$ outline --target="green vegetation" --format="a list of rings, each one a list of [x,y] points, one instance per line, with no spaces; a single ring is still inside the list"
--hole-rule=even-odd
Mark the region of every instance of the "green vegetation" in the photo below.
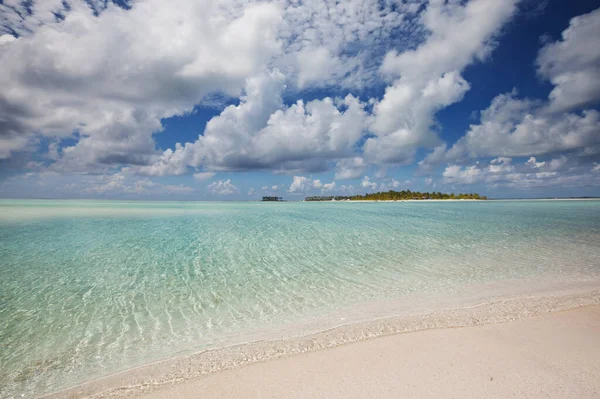
[[[487,200],[487,196],[481,196],[476,193],[463,193],[456,195],[453,193],[450,194],[438,192],[413,192],[409,190],[396,191],[390,190],[386,192],[368,193],[364,195],[346,196],[313,196],[305,198],[305,201],[330,201],[334,200],[338,201],[343,200],[368,200],[379,201],[402,200],[425,200],[434,199],[438,200],[457,199],[464,199]]]

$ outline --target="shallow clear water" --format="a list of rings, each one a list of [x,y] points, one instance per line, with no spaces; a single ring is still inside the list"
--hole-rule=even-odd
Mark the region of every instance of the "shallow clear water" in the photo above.
[[[336,309],[382,299],[399,299],[434,293],[459,296],[461,287],[499,281],[589,278],[600,278],[600,201],[516,201],[360,203],[214,203],[0,200],[0,397],[39,395],[104,374],[166,357],[235,342],[247,331],[301,323]]]

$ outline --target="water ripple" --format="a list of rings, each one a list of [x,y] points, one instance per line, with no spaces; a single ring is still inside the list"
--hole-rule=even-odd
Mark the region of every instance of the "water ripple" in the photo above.
[[[0,396],[41,394],[94,377],[187,351],[211,348],[236,342],[256,328],[274,329],[304,324],[330,312],[376,300],[400,301],[433,293],[455,299],[461,297],[463,287],[502,281],[552,279],[600,278],[600,201],[358,204],[162,203],[116,203],[96,201],[0,201]]]

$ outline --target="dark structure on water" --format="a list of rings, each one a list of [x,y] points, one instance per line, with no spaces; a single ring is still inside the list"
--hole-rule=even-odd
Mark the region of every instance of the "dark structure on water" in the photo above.
[[[279,201],[283,201],[283,197],[264,196],[263,196],[262,199],[262,201],[275,201],[275,202]]]

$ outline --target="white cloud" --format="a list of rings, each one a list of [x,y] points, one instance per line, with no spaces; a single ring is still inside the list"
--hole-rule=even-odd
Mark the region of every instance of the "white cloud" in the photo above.
[[[343,180],[346,179],[355,179],[360,178],[364,172],[367,166],[363,158],[359,157],[352,157],[354,158],[345,159],[337,162],[336,167],[335,179]]]
[[[338,57],[330,53],[329,50],[323,47],[319,47],[315,49],[304,49],[296,53],[297,63],[299,68],[298,77],[298,87],[301,88],[310,83],[314,83],[328,80],[336,71],[344,65]]]
[[[11,1],[0,5],[0,62],[3,66],[0,101],[0,154],[4,159],[25,148],[30,133],[67,137],[78,131],[77,143],[65,149],[53,168],[60,171],[95,171],[121,165],[130,166],[142,174],[156,176],[189,173],[189,164],[211,163],[217,168],[231,170],[248,166],[290,170],[324,169],[327,157],[348,156],[342,135],[352,142],[362,132],[362,123],[353,120],[353,127],[348,130],[350,119],[363,111],[348,102],[359,103],[350,96],[339,106],[351,108],[341,113],[331,99],[297,103],[290,108],[270,107],[263,124],[249,127],[256,140],[254,151],[263,149],[269,153],[235,160],[232,154],[222,154],[209,139],[198,145],[200,152],[177,147],[158,154],[152,134],[162,131],[161,119],[186,114],[211,94],[238,95],[247,80],[271,68],[280,68],[285,74],[288,85],[304,87],[330,85],[341,87],[364,87],[378,77],[376,72],[392,31],[400,36],[395,42],[398,48],[410,47],[424,35],[419,24],[412,16],[419,10],[419,2],[404,4],[382,3],[376,0],[362,0],[345,2],[313,0],[298,2],[249,2],[238,0],[215,2],[204,0],[162,2],[158,0],[144,0],[125,10],[111,2],[92,0],[48,0],[29,2]],[[305,154],[317,150],[314,158],[295,161],[289,148],[278,157],[264,142],[274,138],[277,145],[299,133],[287,130],[299,122],[298,132],[307,132],[299,141]],[[266,126],[267,119],[275,111],[274,126]],[[245,93],[254,101],[263,93]],[[328,144],[318,141],[328,135],[334,136]],[[267,155],[266,165],[261,165],[260,155]]]
[[[331,191],[335,189],[336,185],[335,181],[328,183],[323,183],[318,179],[313,180],[305,176],[293,176],[292,182],[287,192],[294,194],[300,194],[305,193],[313,189],[321,189],[322,192],[326,192]]]
[[[600,172],[600,164],[598,163],[594,163],[594,165],[592,169],[592,172]]]
[[[206,187],[214,194],[219,195],[223,195],[225,196],[239,193],[239,189],[231,183],[231,178],[226,180],[220,180],[216,182],[211,183]]]
[[[364,176],[363,180],[361,182],[361,187],[363,188],[367,188],[373,190],[375,190],[377,187],[377,183],[375,182],[371,182],[369,176]]]
[[[333,182],[324,184],[322,186],[322,191],[323,193],[332,191],[336,188],[336,184],[334,180]]]
[[[514,171],[515,167],[511,164],[513,159],[505,157],[499,157],[490,161],[490,165],[488,167],[489,173],[506,173]]]
[[[533,169],[538,169],[550,171],[557,171],[563,169],[568,162],[568,157],[562,155],[557,158],[548,161],[538,162],[535,157],[530,157],[524,164],[529,166]]]
[[[0,44],[4,36],[12,36],[13,32],[21,36],[27,35],[36,30],[43,25],[55,23],[57,15],[65,14],[68,10],[67,3],[60,0],[49,0],[25,2],[12,0],[14,1],[6,1],[0,5]],[[7,35],[1,36],[2,33]]]
[[[411,161],[417,147],[431,147],[439,145],[439,140],[432,128],[435,123],[435,112],[460,100],[471,85],[460,75],[463,69],[476,60],[484,59],[494,46],[494,36],[515,11],[516,0],[501,1],[491,0],[473,0],[463,5],[459,2],[434,1],[429,3],[426,10],[420,15],[420,20],[430,33],[426,41],[413,50],[401,52],[393,50],[387,54],[381,67],[383,73],[397,80],[388,87],[382,100],[375,102],[370,129],[376,136],[366,140],[364,147],[365,156],[370,162],[391,163],[406,163]]]
[[[0,35],[0,46],[13,42],[13,41],[17,39],[13,36],[9,34],[3,34],[5,35]],[[0,7],[2,6],[1,4]]]
[[[11,158],[12,152],[17,151],[24,150],[28,144],[30,138],[26,136],[19,136],[14,133],[9,131],[7,134],[3,135],[1,130],[2,128],[2,122],[0,119],[0,160]]]
[[[103,193],[115,191],[124,191],[126,190],[124,182],[125,182],[125,176],[120,173],[114,175],[109,177],[105,183],[93,186],[86,189],[84,191],[89,194],[96,193],[102,194]]]
[[[444,183],[453,184],[473,184],[482,181],[484,177],[484,171],[476,165],[471,166],[462,168],[464,167],[457,165],[450,165],[445,168],[442,175]]]
[[[307,86],[320,87],[333,85],[348,88],[360,88],[369,86],[377,77],[377,70],[382,57],[389,44],[389,35],[396,34],[395,45],[401,48],[409,47],[416,41],[422,40],[423,31],[413,16],[426,1],[418,0],[409,3],[389,2],[381,2],[377,0],[350,0],[343,2],[332,0],[306,0],[301,2],[286,2],[284,9],[284,21],[280,30],[280,36],[285,43],[283,55],[274,61],[274,65],[292,78],[290,82],[301,87]]]
[[[564,151],[577,151],[583,155],[597,155],[600,150],[600,113],[594,109],[584,109],[579,112],[568,113],[563,111],[573,111],[592,104],[600,100],[600,49],[595,39],[600,33],[600,9],[572,19],[569,27],[562,33],[562,40],[545,45],[538,54],[537,65],[540,75],[549,79],[554,86],[547,103],[517,98],[516,91],[496,96],[487,109],[481,112],[480,124],[471,125],[466,135],[444,154],[435,151],[422,162],[426,164],[433,164],[442,160],[453,161],[490,156],[503,156],[507,157],[524,156],[536,156]],[[556,169],[561,167],[561,160],[555,160],[553,166],[545,165]],[[536,165],[533,160],[530,166],[539,168],[544,165]]]
[[[579,114],[569,113],[553,115],[543,113],[533,101],[517,99],[514,92],[497,96],[486,110],[482,111],[480,124],[470,126],[469,131],[446,153],[446,159],[451,160],[492,156],[502,156],[507,157],[541,155],[561,151],[567,151],[600,145],[600,137],[597,133],[600,129],[600,113],[595,110],[587,110]]]
[[[344,107],[345,111],[341,111],[332,99],[315,100],[305,103],[301,100],[289,107],[284,106],[281,96],[285,87],[283,74],[275,70],[269,73],[248,80],[245,93],[239,105],[227,107],[222,113],[208,122],[203,135],[199,136],[196,142],[177,146],[176,151],[167,155],[168,149],[159,160],[158,165],[165,160],[176,159],[179,164],[196,167],[201,165],[208,169],[229,171],[253,169],[266,169],[287,171],[316,170],[325,170],[327,159],[351,156],[355,144],[362,136],[365,116],[364,105],[357,99],[350,95],[339,102],[339,107]],[[147,168],[157,168],[156,164]]]
[[[547,167],[549,170],[554,171],[560,170],[567,164],[568,160],[567,156],[561,155],[560,157],[550,160]]]
[[[248,196],[252,196],[255,195],[256,192],[254,188],[250,188],[247,194]]]
[[[359,87],[372,80],[390,35],[394,32],[396,49],[386,55],[382,71],[402,78],[388,88],[385,99],[375,104],[375,116],[371,125],[379,140],[369,139],[363,148],[369,161],[402,162],[410,158],[415,146],[436,144],[437,136],[429,132],[435,111],[459,99],[468,87],[459,70],[489,51],[493,35],[512,13],[513,1],[473,0],[466,5],[429,3],[422,12],[420,2],[393,5],[372,0],[345,3],[311,0],[303,3],[251,4],[231,0],[218,5],[207,0],[187,1],[177,0],[166,7],[157,0],[148,0],[126,10],[110,3],[70,1],[68,9],[59,1],[49,1],[43,9],[36,6],[30,23],[18,29],[24,35],[10,42],[4,38],[0,58],[7,65],[3,83],[5,95],[0,101],[0,112],[10,139],[35,131],[51,136],[67,136],[77,130],[81,135],[77,144],[65,148],[54,170],[84,170],[125,165],[144,175],[159,176],[187,173],[199,166],[215,170],[265,169],[288,171],[314,171],[326,169],[328,161],[352,158],[365,127],[364,105],[350,94],[341,102],[328,98],[282,106],[281,95],[287,84]],[[190,112],[206,96],[217,91],[236,96],[245,81],[246,91],[240,105],[229,107],[210,122],[199,140],[158,153],[152,134],[162,130],[161,119]],[[268,66],[281,68],[287,77],[261,74]],[[418,96],[411,110],[402,111],[403,97]],[[23,147],[24,140],[4,146],[7,155]],[[434,64],[425,62],[439,49],[454,49],[437,55]],[[65,17],[63,22],[53,22],[56,11]],[[2,23],[16,30],[15,20]],[[358,177],[360,167],[346,172]],[[414,44],[428,37],[415,51]]]
[[[443,182],[447,184],[466,185],[483,183],[490,187],[510,187],[523,189],[527,188],[556,186],[577,187],[588,185],[596,185],[600,183],[600,179],[589,174],[586,164],[570,167],[567,171],[564,167],[569,160],[565,157],[560,157],[548,162],[543,163],[537,162],[533,157],[524,163],[513,165],[511,158],[499,158],[492,160],[487,166],[478,162],[472,166],[448,165],[443,173]],[[552,161],[556,161],[554,166],[549,166]]]
[[[194,179],[198,181],[202,181],[210,179],[216,175],[216,173],[212,172],[201,172],[197,173],[194,173],[193,175]]]
[[[445,160],[446,156],[447,145],[445,143],[435,147],[432,152],[427,155],[424,159],[418,162],[420,172],[430,172],[433,168],[433,166],[440,163]]]
[[[554,111],[561,111],[588,106],[598,102],[600,98],[600,47],[597,42],[600,35],[600,8],[594,11],[571,19],[569,27],[562,34],[562,39],[546,45],[540,50],[537,60],[538,71],[541,76],[548,79],[555,86],[549,96],[550,101],[549,108]]]
[[[534,157],[530,157],[526,163],[526,165],[527,165],[534,169],[538,169],[543,167],[544,165],[545,167],[546,162],[537,162],[537,159]]]
[[[313,184],[313,182],[308,178],[304,176],[293,176],[293,179],[291,184],[288,190],[286,190],[290,193],[297,194],[302,193],[308,191]]]
[[[384,178],[388,164],[410,164],[419,148],[433,149],[419,164],[420,175],[430,176],[434,165],[447,164],[439,183],[533,184],[538,180],[576,179],[565,169],[589,168],[600,152],[600,112],[593,106],[600,98],[600,53],[596,38],[600,33],[600,9],[572,20],[560,39],[542,46],[536,61],[537,72],[554,86],[546,101],[518,98],[516,91],[499,95],[451,148],[440,140],[436,112],[460,101],[471,86],[462,74],[469,65],[488,58],[504,25],[513,17],[518,0],[498,0],[381,2],[376,0],[325,0],[250,2],[242,0],[138,1],[128,10],[100,0],[53,0],[26,2],[13,0],[0,4],[0,146],[1,166],[16,163],[59,173],[86,172],[103,177],[83,188],[88,194],[169,192],[183,194],[191,192],[189,187],[161,185],[146,177],[191,174],[198,181],[210,180],[220,171],[262,170],[295,174],[289,193],[355,189],[302,176],[335,168],[335,180],[362,178],[360,189],[399,188],[400,182]],[[153,135],[162,133],[164,118],[190,114],[198,104],[211,102],[216,97],[228,106],[208,122],[201,136],[160,150]],[[305,89],[334,88],[330,93],[349,94],[344,98],[328,97],[291,102]],[[360,101],[361,89],[381,83],[382,75],[388,84],[383,98]],[[229,179],[209,184],[214,193],[239,193]],[[489,163],[463,167],[468,159],[495,158]],[[376,171],[377,184],[364,176],[371,167]],[[269,184],[262,191],[275,193],[285,187]]]
[[[5,137],[26,136],[34,131],[45,136],[70,136],[74,130],[80,132],[81,137],[75,145],[66,148],[57,168],[82,170],[97,164],[106,165],[147,163],[156,150],[152,133],[162,131],[160,119],[188,112],[209,93],[220,92],[237,95],[247,78],[261,71],[282,46],[277,38],[282,12],[278,5],[265,3],[249,4],[242,9],[208,1],[172,1],[167,5],[157,0],[138,2],[128,11],[109,2],[98,16],[85,2],[71,1],[62,21],[56,22],[51,13],[61,2],[52,0],[40,10],[42,2],[34,2],[35,14],[41,19],[26,18],[25,26],[16,28],[24,35],[13,41],[3,40],[0,55],[3,72],[0,76],[0,130]],[[0,19],[3,25],[15,28],[12,22]],[[7,11],[2,18],[12,18],[15,14]]]

